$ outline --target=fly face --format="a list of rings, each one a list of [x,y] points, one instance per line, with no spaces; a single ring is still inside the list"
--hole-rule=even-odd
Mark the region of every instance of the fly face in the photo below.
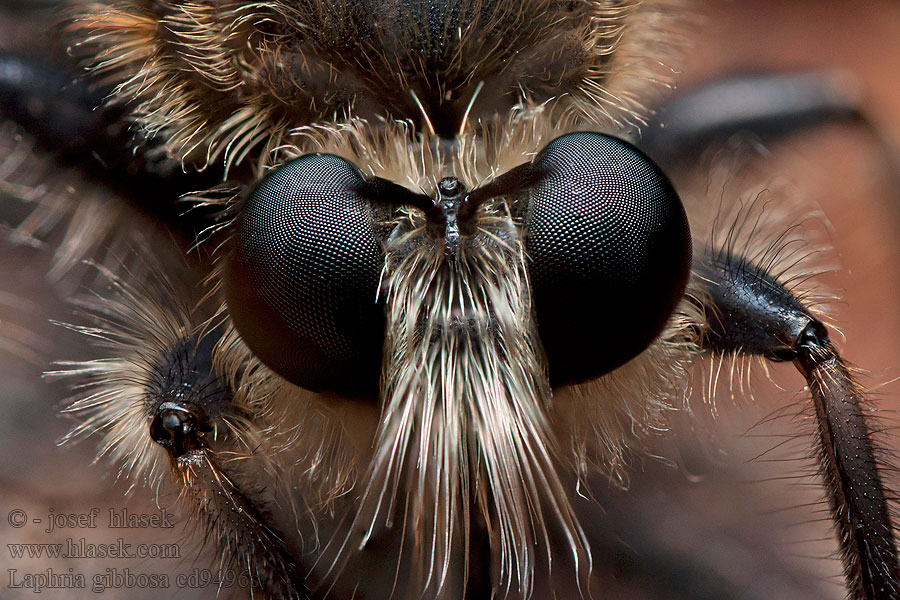
[[[353,596],[539,596],[554,590],[588,596],[596,564],[575,490],[594,473],[620,478],[645,433],[667,426],[673,411],[684,406],[691,366],[707,357],[753,356],[795,363],[808,382],[819,424],[819,460],[853,598],[895,597],[898,571],[882,456],[872,445],[862,394],[791,269],[793,228],[758,233],[752,206],[719,228],[688,218],[677,193],[662,170],[635,146],[599,132],[638,121],[662,40],[657,24],[672,16],[669,6],[620,2],[371,3],[367,2],[72,2],[79,16],[67,29],[101,81],[115,86],[113,102],[127,103],[143,130],[177,160],[218,172],[227,184],[191,196],[202,205],[222,208],[201,238],[213,254],[180,282],[162,275],[103,271],[116,290],[86,306],[102,324],[90,332],[112,342],[105,365],[72,367],[91,384],[70,409],[86,418],[76,433],[106,432],[103,450],[154,486],[174,485],[187,512],[210,533],[219,554],[244,568],[251,587],[275,597]],[[204,278],[209,282],[202,300],[185,304],[184,297]]]
[[[589,564],[588,548],[556,470],[556,445],[546,417],[552,406],[550,385],[594,379],[632,359],[658,336],[685,290],[690,260],[690,235],[682,205],[665,176],[636,148],[609,136],[583,132],[556,137],[534,159],[471,191],[456,177],[442,177],[432,195],[416,193],[380,177],[366,176],[348,160],[329,154],[304,155],[275,168],[241,205],[224,268],[225,297],[236,331],[254,357],[298,387],[337,394],[375,396],[383,411],[351,531],[339,547],[344,556],[347,544],[364,545],[393,521],[399,504],[417,538],[424,538],[426,582],[439,592],[452,574],[453,552],[467,551],[470,528],[468,506],[478,507],[480,520],[498,529],[501,582],[530,591],[536,541],[563,534],[576,563]],[[625,323],[600,331],[592,316],[605,309],[617,312]],[[586,323],[578,335],[566,334],[557,309],[564,301],[568,315]]]

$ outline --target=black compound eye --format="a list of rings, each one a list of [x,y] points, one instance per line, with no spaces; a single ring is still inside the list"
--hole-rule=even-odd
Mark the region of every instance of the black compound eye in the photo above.
[[[587,132],[564,135],[551,142],[527,168],[534,183],[530,186],[528,207],[525,214],[525,246],[531,260],[529,268],[539,332],[548,358],[551,380],[555,384],[577,382],[596,377],[623,364],[641,352],[659,334],[684,291],[691,263],[690,233],[684,209],[670,182],[653,162],[631,145],[612,137]]]
[[[293,383],[308,389],[353,393],[369,391],[377,387],[383,340],[383,311],[376,303],[378,283],[384,259],[375,235],[370,203],[361,196],[365,181],[358,169],[347,161],[334,155],[305,155],[279,167],[263,179],[245,203],[233,234],[233,247],[225,269],[226,298],[234,324],[251,350],[269,367]]]

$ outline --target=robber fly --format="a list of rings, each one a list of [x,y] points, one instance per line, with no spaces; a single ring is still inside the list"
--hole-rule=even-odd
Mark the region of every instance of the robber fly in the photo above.
[[[180,189],[189,222],[202,226],[184,273],[94,265],[110,289],[80,305],[95,321],[75,328],[99,340],[105,357],[62,365],[61,373],[78,378],[80,394],[66,409],[82,419],[70,438],[101,435],[101,449],[135,480],[173,488],[223,558],[244,569],[254,590],[271,597],[515,597],[604,595],[590,586],[595,556],[575,504],[592,473],[620,482],[643,440],[683,408],[695,364],[748,358],[793,363],[806,379],[818,427],[816,457],[839,543],[848,592],[852,598],[898,598],[900,579],[885,460],[873,440],[867,400],[835,348],[812,286],[802,232],[761,202],[707,218],[689,211],[663,169],[623,136],[645,119],[661,77],[658,63],[677,43],[678,9],[665,3],[520,1],[416,2],[77,0],[66,4],[64,34],[112,111],[136,124],[142,145],[126,168],[157,172],[170,162],[210,172],[219,181]],[[68,268],[89,244],[84,231],[61,242]],[[112,235],[116,215],[103,214]]]

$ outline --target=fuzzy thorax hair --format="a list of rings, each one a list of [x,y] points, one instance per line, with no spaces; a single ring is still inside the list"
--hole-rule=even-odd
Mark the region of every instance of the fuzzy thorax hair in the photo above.
[[[478,133],[483,124],[505,119],[513,107],[553,103],[590,123],[641,123],[648,95],[661,79],[659,65],[668,62],[672,27],[665,3],[624,0],[573,2],[504,0],[445,3],[310,0],[253,2],[197,0],[187,2],[136,0],[116,2],[74,1],[75,20],[69,29],[79,53],[99,77],[115,87],[114,99],[134,106],[134,115],[148,134],[161,134],[171,155],[202,167],[223,158],[227,167],[249,157],[263,167],[294,128],[313,124],[340,123],[352,117],[376,121],[411,121],[416,129],[450,139],[463,132]]]

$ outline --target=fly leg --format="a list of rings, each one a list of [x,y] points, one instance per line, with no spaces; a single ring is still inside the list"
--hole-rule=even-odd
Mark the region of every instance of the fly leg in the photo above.
[[[844,75],[826,71],[801,71],[775,74],[741,74],[711,82],[676,96],[660,108],[657,118],[647,127],[638,145],[665,168],[688,166],[695,157],[711,146],[718,145],[740,132],[751,132],[766,144],[803,131],[831,124],[859,124],[878,134],[875,124],[871,122],[859,104],[858,95],[852,91],[855,83]]]
[[[65,410],[82,421],[63,441],[99,436],[101,451],[135,484],[143,484],[178,506],[181,515],[198,526],[200,539],[213,545],[217,554],[217,570],[199,585],[239,586],[269,598],[288,599],[310,598],[306,580],[312,561],[302,562],[293,557],[299,556],[301,510],[293,511],[288,493],[300,485],[289,481],[285,474],[270,467],[273,442],[265,438],[268,423],[242,389],[240,378],[230,377],[216,358],[216,345],[222,342],[224,326],[209,325],[204,302],[193,309],[179,288],[181,279],[155,286],[167,276],[158,269],[148,278],[130,283],[100,266],[96,267],[109,284],[103,294],[75,300],[89,318],[89,324],[66,326],[93,338],[106,356],[97,360],[60,362],[62,369],[48,376],[77,380],[78,392]],[[303,519],[304,534],[313,526]]]
[[[895,497],[881,478],[886,465],[875,441],[869,415],[871,401],[865,398],[851,371],[830,341],[827,328],[789,289],[764,269],[733,255],[726,249],[721,251],[709,251],[694,258],[695,294],[706,315],[706,323],[701,335],[703,350],[715,353],[739,353],[760,356],[771,361],[791,361],[805,377],[815,409],[818,432],[817,463],[827,494],[831,517],[835,525],[850,598],[857,600],[900,599],[900,568],[890,502]]]

